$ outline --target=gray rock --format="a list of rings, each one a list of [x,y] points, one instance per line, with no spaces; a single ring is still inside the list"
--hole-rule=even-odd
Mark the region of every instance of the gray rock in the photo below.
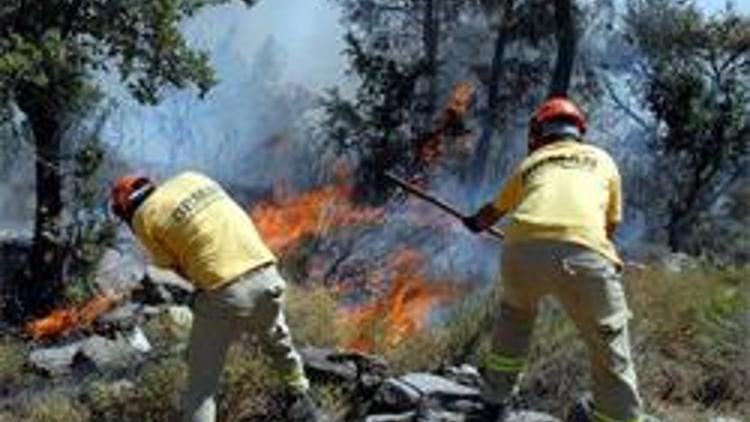
[[[306,371],[311,377],[330,381],[353,382],[357,380],[358,370],[356,363],[346,358],[335,350],[312,347],[306,347],[300,350]]]
[[[28,362],[33,369],[49,376],[56,376],[65,374],[70,372],[75,357],[81,349],[83,341],[78,341],[64,345],[33,350],[28,357]]]
[[[381,386],[376,394],[375,401],[377,408],[400,412],[409,410],[419,406],[424,407],[427,402],[429,410],[446,410],[453,411],[462,409],[467,411],[476,410],[480,407],[479,402],[479,390],[459,384],[449,379],[428,373],[411,373],[400,377],[387,379]]]
[[[561,420],[550,415],[549,414],[532,411],[511,411],[505,418],[503,422],[562,422]]]
[[[388,409],[389,412],[402,412],[414,409],[422,398],[420,391],[411,385],[396,378],[390,378],[383,383],[377,392],[374,398],[375,405],[381,408]]]
[[[117,307],[110,311],[98,317],[94,324],[97,326],[97,333],[101,330],[115,330],[120,331],[133,329],[141,320],[140,312],[142,309],[142,305],[130,302]]]
[[[456,400],[461,399],[479,399],[479,390],[458,383],[449,379],[429,373],[410,373],[399,378],[400,381],[410,386],[424,396],[451,398]]]
[[[483,383],[478,368],[465,364],[458,367],[450,367],[446,368],[439,373],[443,376],[462,385],[463,385],[479,389]]]
[[[417,415],[416,411],[407,412],[398,414],[387,414],[367,416],[365,419],[365,422],[412,422],[416,420]]]
[[[135,347],[131,343],[127,338],[120,336],[113,340],[101,336],[95,335],[83,341],[79,351],[76,355],[74,360],[74,364],[88,366],[100,371],[112,369],[123,369],[129,367],[142,361],[144,356],[142,352]]]

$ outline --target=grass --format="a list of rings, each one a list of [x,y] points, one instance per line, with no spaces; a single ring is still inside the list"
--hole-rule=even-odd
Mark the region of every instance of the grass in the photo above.
[[[750,268],[720,269],[702,264],[693,270],[677,273],[656,267],[626,274],[626,287],[634,318],[632,322],[633,344],[642,391],[649,411],[673,422],[701,422],[719,414],[750,421],[750,394],[745,385],[750,376]],[[0,419],[39,421],[170,421],[177,417],[179,398],[185,382],[185,365],[176,345],[185,340],[185,332],[175,331],[164,318],[153,318],[144,329],[162,355],[139,369],[131,381],[136,388],[117,389],[104,379],[91,379],[79,395],[55,393],[0,414]],[[545,301],[537,323],[528,372],[522,383],[523,397],[535,408],[561,415],[578,394],[590,387],[584,347],[563,311],[552,301]],[[416,370],[431,370],[447,364],[478,363],[488,348],[488,319],[496,309],[494,295],[482,290],[450,311],[444,321],[395,346],[376,344],[376,350],[382,351],[394,373]],[[218,397],[220,421],[253,422],[281,420],[283,387],[266,360],[253,343],[243,341],[233,347],[228,358]],[[292,287],[289,291],[287,313],[297,344],[331,347],[342,343],[346,336],[335,296],[322,288]],[[0,382],[18,385],[23,375],[24,345],[4,337],[0,342]],[[352,408],[346,387],[332,385],[314,385],[314,393],[330,414],[341,420]]]
[[[23,344],[19,341],[10,337],[0,337],[0,394],[3,395],[17,387],[25,379],[25,370],[24,366],[27,352]]]
[[[37,398],[22,407],[19,420],[30,422],[84,422],[89,420],[88,413],[75,399],[60,393],[51,393]]]

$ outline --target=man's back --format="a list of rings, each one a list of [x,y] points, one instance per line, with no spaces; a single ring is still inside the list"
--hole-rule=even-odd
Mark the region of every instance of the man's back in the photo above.
[[[594,146],[574,141],[563,141],[553,143],[536,151],[524,160],[513,175],[496,202],[496,207],[503,211],[512,213],[512,222],[507,232],[509,243],[515,243],[540,238],[568,241],[590,247],[616,262],[620,262],[606,231],[607,225],[619,222],[621,218],[620,178],[615,164],[606,152]]]
[[[256,267],[275,261],[274,257],[262,241],[248,214],[227,195],[217,183],[205,176],[191,172],[185,172],[161,184],[156,190],[139,208],[134,217],[133,223],[134,231],[151,253],[157,265],[173,268],[188,278],[200,288],[212,289]]]

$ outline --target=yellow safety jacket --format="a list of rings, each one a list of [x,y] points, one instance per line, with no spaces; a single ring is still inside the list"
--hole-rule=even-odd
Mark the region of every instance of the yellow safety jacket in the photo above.
[[[174,270],[202,289],[214,289],[255,268],[275,262],[275,257],[263,242],[249,216],[217,183],[205,176],[194,172],[185,172],[159,185],[137,210],[133,218],[133,231],[152,256],[155,265]]]
[[[535,151],[522,162],[505,185],[494,202],[494,208],[504,213],[510,213],[511,222],[506,232],[506,242],[515,243],[536,239],[550,239],[577,243],[597,251],[620,266],[622,262],[606,232],[607,225],[620,223],[622,216],[622,198],[620,177],[616,164],[605,151],[597,147],[572,140],[566,140],[550,144]]]

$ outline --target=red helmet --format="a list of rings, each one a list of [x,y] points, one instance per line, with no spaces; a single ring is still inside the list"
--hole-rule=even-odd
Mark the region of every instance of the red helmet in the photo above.
[[[530,122],[530,131],[540,131],[544,125],[550,122],[557,121],[562,121],[574,124],[578,129],[581,135],[585,134],[587,127],[586,117],[576,104],[565,97],[552,97],[546,101],[537,109]]]
[[[114,184],[111,193],[111,208],[114,214],[118,216],[119,218],[129,222],[136,208],[148,193],[152,192],[155,187],[155,183],[149,177],[134,175],[127,175],[118,179]]]

